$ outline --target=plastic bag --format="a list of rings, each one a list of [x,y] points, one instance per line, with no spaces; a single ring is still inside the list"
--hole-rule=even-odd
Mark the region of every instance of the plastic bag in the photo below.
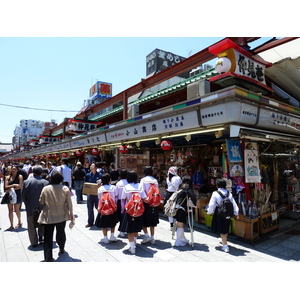
[[[9,193],[9,198],[10,204],[16,204],[17,202],[17,195],[14,189],[15,188],[10,188]]]

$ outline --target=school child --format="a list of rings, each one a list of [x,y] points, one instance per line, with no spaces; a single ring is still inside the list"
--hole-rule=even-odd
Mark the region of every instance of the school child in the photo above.
[[[97,227],[102,228],[103,235],[104,237],[99,241],[102,243],[106,243],[118,241],[114,234],[115,230],[115,227],[117,222],[116,211],[114,213],[107,215],[101,214],[99,211],[99,207],[101,202],[101,198],[104,194],[107,191],[114,202],[116,208],[116,202],[118,194],[117,195],[117,190],[115,186],[111,184],[111,177],[109,173],[105,173],[101,178],[101,185],[98,189],[98,196],[99,200],[98,209],[98,214],[96,219],[95,224]],[[110,232],[111,234],[109,240],[108,237],[108,228],[110,228]]]

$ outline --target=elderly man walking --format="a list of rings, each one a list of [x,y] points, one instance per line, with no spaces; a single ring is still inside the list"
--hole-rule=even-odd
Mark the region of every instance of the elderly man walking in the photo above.
[[[39,242],[41,242],[43,238],[43,226],[39,225],[36,229],[34,222],[34,211],[43,209],[39,203],[39,200],[41,192],[44,187],[50,183],[41,177],[42,172],[43,168],[39,165],[37,165],[32,168],[33,176],[24,181],[23,186],[22,192],[23,202],[24,200],[27,216],[28,232],[30,243],[32,247],[37,247]]]

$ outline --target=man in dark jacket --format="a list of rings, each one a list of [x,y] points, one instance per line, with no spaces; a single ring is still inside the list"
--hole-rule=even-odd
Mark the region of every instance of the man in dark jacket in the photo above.
[[[24,181],[23,186],[22,192],[23,202],[24,200],[27,215],[28,231],[29,239],[32,247],[37,247],[39,241],[41,242],[43,238],[43,226],[38,226],[38,228],[35,228],[34,223],[34,213],[37,209],[41,210],[42,208],[39,203],[40,194],[44,186],[48,185],[50,183],[41,177],[42,171],[42,166],[37,165],[32,168],[33,176]]]
[[[82,166],[81,162],[77,162],[75,170],[73,172],[72,177],[74,181],[74,187],[76,195],[76,199],[77,203],[78,204],[83,202],[82,190],[85,176],[86,176],[86,174]]]

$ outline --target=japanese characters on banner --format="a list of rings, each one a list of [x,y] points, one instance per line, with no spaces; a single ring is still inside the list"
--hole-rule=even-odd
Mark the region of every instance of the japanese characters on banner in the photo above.
[[[255,82],[266,87],[265,76],[265,70],[266,66],[270,66],[272,64],[261,62],[254,58],[252,54],[229,39],[225,39],[209,47],[209,52],[219,57],[219,58],[216,62],[216,70],[221,74],[231,73],[247,79]]]
[[[245,182],[248,183],[260,183],[261,181],[260,171],[259,164],[259,159],[258,152],[257,143],[251,142],[246,142],[245,145],[244,155],[245,165]]]
[[[68,121],[68,125],[66,127],[66,131],[72,133],[81,133],[95,130],[97,127],[97,126],[102,124],[102,122],[96,122],[81,120],[75,119],[71,119]]]
[[[242,164],[243,160],[242,156],[241,145],[239,140],[227,140],[227,152],[229,163],[229,173],[231,177],[244,176],[244,170]]]
[[[113,142],[135,138],[145,137],[146,136],[156,134],[167,134],[168,132],[172,133],[182,130],[192,129],[199,126],[197,121],[198,119],[197,112],[198,111],[194,110],[189,112],[167,117],[160,119],[151,121],[141,124],[137,124],[134,126],[113,131],[106,132],[107,142]]]

